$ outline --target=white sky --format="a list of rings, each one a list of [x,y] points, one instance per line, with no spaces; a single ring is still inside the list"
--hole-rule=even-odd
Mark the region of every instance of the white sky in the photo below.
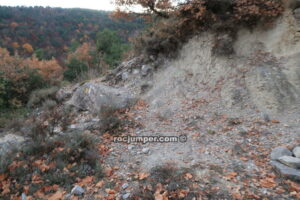
[[[114,4],[111,1],[113,0],[0,0],[0,5],[5,6],[44,6],[44,7],[48,6],[53,7],[74,8],[84,8],[100,10],[114,10],[115,8]]]

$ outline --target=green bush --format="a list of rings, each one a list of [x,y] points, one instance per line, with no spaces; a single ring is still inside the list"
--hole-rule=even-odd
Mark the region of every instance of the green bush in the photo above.
[[[114,67],[119,64],[122,58],[124,52],[128,50],[129,49],[129,45],[122,41],[120,37],[115,31],[112,31],[108,29],[106,29],[97,34],[97,51],[102,55],[104,62],[108,64],[110,67]]]
[[[83,73],[88,71],[88,66],[85,62],[75,59],[77,58],[73,58],[69,61],[71,62],[67,64],[67,69],[64,73],[64,78],[69,81],[73,81],[77,78]]]

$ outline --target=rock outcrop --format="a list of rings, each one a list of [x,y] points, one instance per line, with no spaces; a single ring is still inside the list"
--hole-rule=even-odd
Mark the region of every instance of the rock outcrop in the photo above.
[[[108,112],[112,112],[118,109],[126,108],[133,104],[136,100],[134,96],[124,89],[119,89],[108,86],[98,82],[88,82],[76,88],[70,99],[65,104],[71,105],[82,111],[89,111],[92,113],[103,114]]]

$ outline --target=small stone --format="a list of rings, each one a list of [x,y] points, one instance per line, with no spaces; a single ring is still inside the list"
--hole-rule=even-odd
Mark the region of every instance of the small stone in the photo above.
[[[25,193],[22,193],[21,198],[21,200],[26,200],[27,198]]]
[[[124,183],[122,186],[122,188],[123,190],[127,188],[128,188],[129,184],[128,183]]]
[[[122,199],[126,200],[127,199],[130,197],[130,193],[125,193],[127,194],[122,195]]]
[[[300,158],[300,146],[299,146],[297,148],[296,146],[293,150],[293,153],[295,157]]]
[[[79,196],[84,194],[84,192],[85,192],[83,188],[77,185],[71,190],[71,194]]]
[[[133,150],[134,149],[134,145],[128,145],[128,150]]]
[[[141,69],[141,74],[144,76],[148,75],[152,70],[152,67],[148,65],[143,65]]]
[[[278,161],[281,162],[281,163],[293,168],[297,169],[300,168],[300,158],[298,158],[290,156],[283,156],[279,158]]]
[[[122,80],[127,80],[129,77],[129,73],[128,72],[124,72],[122,75]]]
[[[147,154],[149,153],[150,149],[148,148],[143,148],[142,151],[142,153]]]
[[[273,149],[271,153],[271,156],[270,156],[272,160],[278,160],[280,157],[285,156],[292,156],[292,152],[288,149],[284,147],[277,147]]]
[[[277,161],[272,161],[270,162],[272,166],[273,166],[277,173],[283,177],[291,179],[296,181],[300,181],[300,170],[297,170],[289,167]]]
[[[262,118],[263,118],[265,122],[270,122],[270,118],[268,114],[264,113],[262,113]]]
[[[132,73],[132,74],[136,75],[140,73],[140,70],[136,69],[134,69]]]

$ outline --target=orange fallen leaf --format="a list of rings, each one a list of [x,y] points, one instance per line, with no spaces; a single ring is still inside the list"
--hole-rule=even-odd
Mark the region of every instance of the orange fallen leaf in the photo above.
[[[0,182],[4,181],[7,177],[7,174],[0,174]]]
[[[234,192],[232,193],[233,199],[239,200],[244,198],[242,196],[240,193],[240,192]]]
[[[231,172],[224,176],[225,178],[226,179],[230,180],[235,178],[238,174],[235,172]]]
[[[148,173],[139,173],[139,180],[142,180],[150,176],[150,174]]]
[[[57,192],[47,198],[49,200],[62,200],[64,196],[64,193],[61,191],[57,191]]]
[[[276,182],[275,182],[274,178],[265,178],[260,180],[260,185],[265,188],[271,188],[275,186],[276,186]]]
[[[277,120],[271,120],[271,122],[276,124],[281,123]]]
[[[94,178],[95,177],[89,176],[86,177],[82,179],[81,180],[79,183],[79,185],[87,185],[92,183]]]
[[[104,185],[104,181],[99,181],[96,185],[96,187],[100,188]]]
[[[104,173],[107,174],[105,175],[109,177],[113,175],[113,169],[108,167],[109,168],[105,168]]]
[[[188,173],[186,173],[184,177],[185,177],[186,180],[188,180],[192,178],[193,178],[192,174]]]
[[[108,188],[104,190],[106,191],[105,192],[108,194],[115,194],[116,192],[116,191]]]

